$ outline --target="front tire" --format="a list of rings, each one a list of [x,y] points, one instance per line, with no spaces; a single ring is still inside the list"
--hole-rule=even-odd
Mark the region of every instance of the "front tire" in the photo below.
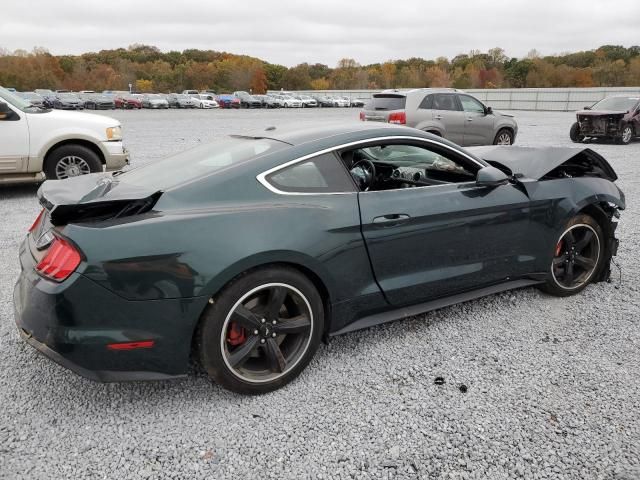
[[[513,132],[508,129],[504,128],[499,130],[494,139],[493,145],[512,145],[514,138]]]
[[[215,297],[203,314],[196,336],[196,344],[201,364],[211,378],[226,389],[242,394],[261,394],[280,388],[296,378],[312,359],[318,347],[324,327],[324,314],[323,301],[313,283],[296,269],[278,267],[270,267],[246,273],[236,278]]]
[[[90,149],[82,145],[70,144],[58,147],[47,156],[44,166],[44,172],[47,179],[53,179],[60,180],[76,176],[103,171],[102,163],[97,154]]]
[[[575,143],[582,143],[585,137],[580,132],[580,127],[578,123],[574,122],[571,127],[570,130],[569,134],[571,141]]]
[[[623,126],[620,137],[619,138],[619,142],[624,145],[626,145],[630,143],[634,135],[633,128],[631,125],[627,124]]]
[[[553,254],[547,280],[540,288],[549,294],[562,297],[576,294],[582,290],[597,277],[603,266],[605,253],[605,238],[601,227],[590,215],[580,214],[569,221],[558,238],[557,242],[553,247]]]

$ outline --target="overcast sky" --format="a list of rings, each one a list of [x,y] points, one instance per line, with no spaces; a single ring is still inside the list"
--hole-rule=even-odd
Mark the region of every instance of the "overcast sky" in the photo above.
[[[522,57],[535,47],[542,55],[595,48],[603,44],[640,45],[640,0],[492,0],[478,1],[374,0],[360,1],[336,0],[285,2],[280,0],[223,2],[183,0],[170,3],[159,0],[3,0],[0,7],[0,48],[30,50],[35,46],[46,47],[52,54],[74,54],[128,46],[134,43],[154,45],[165,51],[191,48],[208,49],[255,56],[271,62],[291,66],[304,62],[335,65],[340,58],[349,57],[364,65],[392,59],[450,57],[476,49],[484,51],[497,46],[504,48],[509,56]]]

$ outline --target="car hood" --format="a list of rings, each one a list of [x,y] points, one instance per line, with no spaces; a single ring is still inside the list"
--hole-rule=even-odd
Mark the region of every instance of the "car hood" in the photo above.
[[[55,125],[74,126],[80,127],[83,129],[91,128],[103,135],[106,128],[116,126],[121,123],[117,120],[111,117],[81,112],[71,112],[59,110],[50,110],[45,112],[28,114],[28,123],[41,124],[43,128],[51,128]]]
[[[597,165],[602,172],[602,177],[612,181],[617,180],[617,175],[609,163],[599,154],[588,148],[552,147],[538,148],[514,146],[485,146],[468,148],[469,151],[489,163],[503,170],[507,169],[513,175],[539,180],[556,168],[571,159],[583,155],[591,162]]]
[[[627,111],[619,111],[599,110],[583,110],[577,112],[577,115],[586,116],[602,116],[621,115],[625,115],[629,112]]]
[[[511,118],[514,118],[514,115],[505,113],[500,111],[495,111],[495,110],[493,111],[494,115],[499,116]]]
[[[55,225],[63,225],[68,223],[126,216],[147,211],[154,205],[162,193],[161,191],[138,186],[120,181],[110,173],[95,173],[62,180],[47,180],[38,188],[37,197],[40,203],[50,214],[50,220]]]

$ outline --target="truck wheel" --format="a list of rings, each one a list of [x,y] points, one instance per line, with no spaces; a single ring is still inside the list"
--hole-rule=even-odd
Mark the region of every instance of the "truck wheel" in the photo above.
[[[44,171],[47,179],[51,179],[60,180],[81,175],[103,171],[103,167],[98,155],[88,148],[84,146],[75,144],[69,144],[58,147],[49,154],[45,160]]]
[[[623,126],[619,140],[620,143],[626,145],[630,143],[634,135],[633,128],[631,125],[627,124]]]
[[[574,122],[571,127],[570,130],[569,134],[571,141],[575,143],[579,143],[583,142],[585,136],[580,134],[580,127],[578,123]]]

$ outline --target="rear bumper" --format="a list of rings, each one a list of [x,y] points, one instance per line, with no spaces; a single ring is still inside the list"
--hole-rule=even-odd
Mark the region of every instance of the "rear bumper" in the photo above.
[[[20,262],[22,270],[13,292],[15,322],[22,338],[41,353],[57,363],[82,376],[95,381],[106,382],[142,380],[161,380],[185,376],[188,370],[193,328],[206,300],[197,298],[142,301],[128,301],[76,272],[61,284],[41,278],[34,270],[35,261],[25,240],[20,248]],[[133,342],[153,339],[154,347],[130,350],[112,350],[107,347],[111,343]]]

